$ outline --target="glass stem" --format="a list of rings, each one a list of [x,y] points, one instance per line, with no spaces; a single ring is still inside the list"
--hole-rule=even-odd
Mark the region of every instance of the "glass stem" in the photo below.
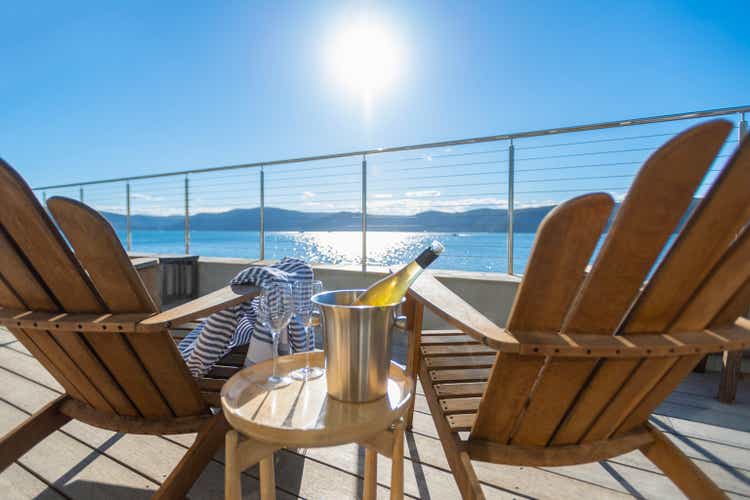
[[[272,341],[273,339],[272,348],[272,357],[273,361],[272,366],[272,375],[274,379],[278,379],[277,373],[277,369],[278,347],[280,334],[278,333],[272,332]]]
[[[307,370],[309,370],[310,364],[310,352],[312,348],[311,345],[310,338],[312,329],[310,326],[306,325],[304,328],[305,337],[306,341],[306,357],[305,366]]]

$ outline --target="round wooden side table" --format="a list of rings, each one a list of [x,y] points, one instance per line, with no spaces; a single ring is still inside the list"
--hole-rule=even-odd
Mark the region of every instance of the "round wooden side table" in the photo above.
[[[391,499],[403,499],[403,440],[404,426],[402,417],[408,409],[414,383],[398,365],[391,363],[388,384],[388,394],[383,398],[369,403],[351,403],[338,401],[327,395],[326,376],[304,382],[295,380],[291,385],[275,390],[266,390],[261,385],[273,371],[270,360],[242,370],[229,379],[221,391],[221,402],[226,419],[233,428],[226,436],[225,497],[232,500],[241,498],[240,472],[260,461],[260,487],[262,500],[275,499],[275,486],[273,453],[280,448],[308,448],[334,446],[354,442],[366,447],[363,499],[372,499],[376,497],[377,453],[392,458]],[[278,358],[277,374],[285,374],[305,365],[305,355],[302,353]],[[310,365],[324,366],[323,352],[310,353]]]

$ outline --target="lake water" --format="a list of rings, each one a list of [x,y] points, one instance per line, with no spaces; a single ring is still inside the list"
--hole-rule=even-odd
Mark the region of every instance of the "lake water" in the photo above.
[[[411,260],[433,240],[440,240],[447,247],[444,253],[433,266],[442,269],[474,271],[507,272],[507,233],[445,233],[377,232],[367,232],[368,264],[386,266],[398,264]],[[313,263],[338,264],[360,263],[361,233],[356,231],[314,231],[310,232],[265,232],[265,256],[269,259],[278,259],[285,256],[297,257]],[[218,257],[259,258],[259,233],[254,231],[192,231],[190,254]],[[180,231],[152,231],[134,230],[132,234],[133,252],[179,254],[184,253],[184,233]],[[532,233],[514,233],[514,271],[521,274],[525,268],[534,237]],[[121,239],[125,240],[125,232],[118,232]]]

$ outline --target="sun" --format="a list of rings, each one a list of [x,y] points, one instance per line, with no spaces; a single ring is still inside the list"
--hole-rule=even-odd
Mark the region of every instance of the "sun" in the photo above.
[[[349,91],[366,99],[371,99],[389,89],[396,81],[401,73],[403,61],[403,51],[394,33],[382,23],[364,21],[360,21],[344,27],[333,37],[327,55],[328,61],[336,80]]]

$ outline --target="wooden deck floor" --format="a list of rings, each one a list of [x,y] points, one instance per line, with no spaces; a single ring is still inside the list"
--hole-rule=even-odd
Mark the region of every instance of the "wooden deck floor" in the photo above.
[[[0,475],[0,497],[7,499],[47,498],[51,499],[148,498],[177,462],[193,440],[193,435],[163,437],[123,435],[97,429],[72,421],[38,445]],[[750,498],[750,387],[743,381],[737,405],[721,405],[713,397],[717,382],[715,375],[694,374],[659,409],[654,421],[733,498]],[[512,467],[475,463],[487,498],[621,498],[625,497],[680,498],[680,492],[638,451],[613,460],[581,466],[556,468]],[[361,496],[365,452],[354,445],[324,449],[284,451],[277,455],[277,498],[353,498]],[[62,389],[7,331],[0,329],[0,433],[5,433],[59,393]],[[405,491],[409,497],[438,499],[458,497],[457,489],[450,473],[423,396],[418,394],[413,432],[406,435]],[[223,498],[223,455],[219,452],[189,494],[192,499]],[[257,498],[257,471],[254,467],[244,473],[244,493],[247,498]],[[380,457],[379,497],[388,497],[389,460]]]

